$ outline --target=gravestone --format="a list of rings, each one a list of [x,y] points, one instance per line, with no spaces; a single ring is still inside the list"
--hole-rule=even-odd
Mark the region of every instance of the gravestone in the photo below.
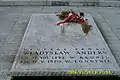
[[[13,76],[18,76],[45,75],[68,75],[67,72],[71,70],[115,70],[119,69],[118,65],[116,62],[116,61],[104,39],[100,32],[91,15],[89,14],[85,14],[85,18],[88,19],[89,24],[91,24],[93,26],[91,31],[90,31],[88,35],[85,35],[82,30],[80,24],[71,24],[67,27],[65,27],[65,32],[63,33],[61,33],[61,29],[58,25],[57,27],[56,24],[59,20],[55,15],[56,14],[34,14],[32,15],[27,27],[23,38],[15,59],[11,70],[10,73]],[[66,25],[65,23],[64,27]]]

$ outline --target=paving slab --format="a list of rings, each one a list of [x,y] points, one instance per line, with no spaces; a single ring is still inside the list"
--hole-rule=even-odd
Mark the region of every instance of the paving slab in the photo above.
[[[1,35],[0,39],[1,47],[5,39],[9,34],[9,33],[14,26],[15,22],[16,24],[17,17],[7,16],[8,15],[1,17],[0,18],[0,25],[1,23],[0,27],[3,29],[0,29],[0,37]],[[7,24],[6,25],[6,23],[7,23]],[[8,28],[8,26],[9,26],[9,27]]]
[[[120,31],[120,27],[118,26],[110,26],[115,35],[117,36],[120,41],[120,34],[119,36]]]
[[[103,1],[99,0],[0,0],[0,6],[97,6],[110,7],[108,6],[116,7],[120,7],[120,1],[110,1],[106,0],[108,1],[105,1],[101,0]]]
[[[120,15],[112,16],[116,14],[105,14],[103,15],[107,22],[110,26],[119,26],[120,25],[119,21],[120,17]]]
[[[38,13],[42,12],[43,8],[43,6],[40,6],[36,7],[26,7],[23,9],[23,13]]]
[[[58,20],[55,14],[33,14],[31,18],[27,28],[24,35],[22,42],[17,54],[11,70],[10,72],[12,72],[10,74],[14,76],[18,76],[18,72],[20,77],[20,75],[25,75],[25,74],[29,75],[35,72],[35,75],[44,75],[48,76],[46,74],[57,75],[57,74],[66,75],[65,71],[66,72],[70,70],[82,70],[80,69],[86,70],[90,69],[92,70],[96,69],[101,70],[118,70],[119,68],[111,52],[98,29],[94,21],[90,15],[86,14],[86,17],[84,18],[88,18],[90,24],[93,25],[93,28],[89,35],[85,37],[81,30],[80,25],[81,24],[74,24],[67,28],[66,29],[65,33],[61,33],[61,32],[60,28],[55,26],[55,24]],[[92,59],[88,59],[88,62],[89,63],[85,63],[84,60],[86,61],[86,59],[79,59],[79,57],[86,57],[86,55],[90,57],[90,55],[88,54],[86,54],[86,51],[90,52],[91,54],[94,53],[92,60],[93,62],[89,62]],[[107,61],[99,62],[99,61],[95,62],[94,61],[96,56],[98,56],[100,61],[101,60],[102,55],[103,56],[106,56],[106,58],[102,58],[102,60],[108,60],[108,63]],[[27,49],[28,51],[31,50],[31,55],[29,55],[29,53],[23,51]],[[78,51],[85,51],[85,54],[84,56],[80,55],[82,53]],[[32,54],[36,55],[36,58],[33,58]],[[66,61],[70,61],[70,63],[66,63]],[[73,27],[73,26],[76,28],[75,30]],[[26,59],[24,59],[25,57],[26,55]],[[50,73],[53,72],[53,74]],[[55,56],[57,57],[52,57]],[[65,73],[61,73],[62,72],[63,72]],[[44,56],[44,60],[43,58]],[[28,57],[28,61],[27,59]],[[51,61],[52,59],[52,63]]]

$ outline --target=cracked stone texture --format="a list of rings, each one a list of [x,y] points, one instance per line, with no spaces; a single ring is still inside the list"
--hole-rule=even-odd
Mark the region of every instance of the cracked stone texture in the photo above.
[[[53,13],[57,12],[63,8],[70,8],[68,7],[63,6],[59,7],[53,7],[47,6],[49,7],[38,6],[28,7],[20,6],[18,7],[0,7],[0,42],[0,76],[0,80],[6,80],[8,79],[7,74],[9,71],[11,67],[17,51],[19,47],[26,28],[31,15],[34,13]],[[112,51],[114,56],[120,66],[120,34],[119,36],[120,30],[120,25],[119,21],[120,17],[120,8],[110,7],[105,7],[107,8],[101,7],[69,7],[72,8],[77,12],[80,11],[82,11],[86,13],[90,13],[93,17],[95,21],[106,41],[108,45]],[[6,67],[3,67],[4,66]]]

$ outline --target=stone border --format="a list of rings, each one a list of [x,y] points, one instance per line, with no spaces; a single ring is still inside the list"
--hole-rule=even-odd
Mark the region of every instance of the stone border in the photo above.
[[[0,1],[0,6],[91,6],[106,7],[120,7],[120,1],[111,1],[97,0],[79,0],[73,1],[75,0],[71,1],[67,0],[63,1],[59,0],[58,1],[54,0],[47,0],[33,1],[24,1],[26,0],[22,1],[14,1],[16,0],[12,1],[13,0],[9,1]]]
[[[112,71],[111,70],[112,74],[67,74],[67,72],[48,72],[42,71],[40,72],[11,72],[10,75],[13,76],[106,76],[104,75],[109,76],[119,76],[120,74],[120,72],[118,71]],[[97,70],[92,70],[95,71],[99,71]],[[83,71],[82,69],[81,71]],[[103,70],[102,69],[102,71],[103,71]],[[105,71],[106,71],[106,70],[105,69]],[[109,70],[108,69],[108,71],[109,71]]]

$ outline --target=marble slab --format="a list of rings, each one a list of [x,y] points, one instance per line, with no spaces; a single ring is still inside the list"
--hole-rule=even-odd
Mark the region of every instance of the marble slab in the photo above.
[[[65,28],[65,32],[63,33],[61,33],[61,28],[60,26],[56,26],[56,23],[60,20],[54,15],[56,14],[34,14],[32,15],[27,27],[20,47],[18,51],[11,70],[10,73],[10,74],[15,76],[22,75],[57,75],[64,74],[62,75],[68,74],[65,72],[72,70],[118,70],[119,68],[117,63],[111,51],[105,41],[93,19],[91,15],[89,14],[85,14],[85,19],[88,19],[89,24],[91,24],[93,26],[91,31],[90,31],[88,35],[85,35],[82,30],[80,24],[70,24],[67,28],[66,25],[68,24],[64,24]]]

